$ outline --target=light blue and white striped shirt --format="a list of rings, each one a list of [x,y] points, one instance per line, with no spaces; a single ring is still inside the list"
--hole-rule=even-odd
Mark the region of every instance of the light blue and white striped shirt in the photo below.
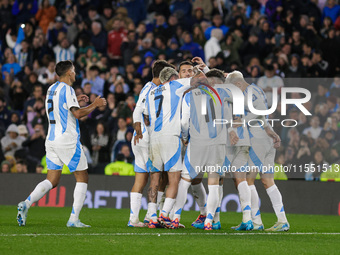
[[[51,146],[61,148],[71,148],[75,146],[79,142],[80,136],[79,124],[77,119],[74,116],[70,109],[73,107],[79,108],[79,106],[75,92],[73,88],[65,83],[58,81],[49,87],[46,97],[45,103],[45,107],[47,111],[47,115],[49,124],[48,132],[45,144],[47,146]]]

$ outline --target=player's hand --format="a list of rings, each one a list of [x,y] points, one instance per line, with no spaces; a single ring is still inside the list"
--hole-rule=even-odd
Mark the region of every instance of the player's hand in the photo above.
[[[97,107],[101,107],[106,105],[107,103],[105,98],[101,98],[101,96],[99,96],[95,99],[94,103]]]
[[[181,139],[184,146],[187,146],[188,144],[188,140],[182,139]]]
[[[275,133],[271,128],[267,127],[266,126],[265,130],[268,136],[272,138],[273,139],[274,147],[275,148],[279,148],[281,144],[281,140],[278,134]]]
[[[143,138],[142,130],[141,127],[141,123],[139,122],[137,122],[134,124],[134,128],[136,132],[136,136],[134,136],[134,145],[135,145],[140,142],[138,141]]]
[[[143,135],[141,134],[136,134],[134,137],[134,145],[137,145],[139,143],[140,139],[144,138],[143,137]]]
[[[77,95],[77,100],[78,102],[83,101],[88,102],[89,101],[89,97],[87,95],[83,94],[78,96]]]
[[[196,63],[199,65],[202,65],[202,63],[205,67],[205,64],[203,60],[201,59],[203,58],[198,57],[194,57],[191,61],[191,62]]]
[[[191,79],[190,84],[193,87],[198,87],[200,85],[205,84],[209,84],[209,83],[206,76],[196,67],[194,67],[195,76]]]
[[[239,140],[239,138],[235,132],[236,131],[231,131],[229,134],[230,141],[231,145],[236,145]]]

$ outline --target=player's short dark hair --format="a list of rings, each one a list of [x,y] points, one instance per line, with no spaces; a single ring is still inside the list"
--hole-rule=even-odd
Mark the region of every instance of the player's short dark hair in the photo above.
[[[158,60],[154,62],[152,69],[152,74],[154,78],[159,78],[159,75],[162,70],[166,67],[170,67],[175,69],[175,66],[174,66],[166,61],[164,60]]]
[[[215,78],[219,79],[223,82],[225,81],[225,77],[223,71],[219,70],[220,69],[212,68],[214,69],[210,69],[210,71],[206,73],[206,77],[209,78]]]
[[[192,62],[188,61],[182,61],[179,65],[178,70],[180,70],[181,66],[185,65],[189,65],[194,67],[194,64]]]
[[[58,62],[55,68],[55,71],[58,76],[61,77],[66,74],[67,71],[72,68],[73,64],[72,61],[68,60],[64,61],[62,61]]]

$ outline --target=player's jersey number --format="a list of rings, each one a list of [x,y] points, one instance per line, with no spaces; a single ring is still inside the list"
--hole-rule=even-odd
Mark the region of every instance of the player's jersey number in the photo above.
[[[50,124],[56,124],[56,120],[55,122],[53,111],[54,109],[53,101],[52,99],[48,99],[47,103],[51,105],[50,106],[48,109],[49,121]]]
[[[158,108],[156,112],[156,118],[158,118],[161,112],[162,106],[163,101],[164,97],[163,95],[159,95],[155,97],[154,100],[156,100],[154,101],[159,100],[158,104]],[[157,102],[156,104],[156,109],[157,107]]]

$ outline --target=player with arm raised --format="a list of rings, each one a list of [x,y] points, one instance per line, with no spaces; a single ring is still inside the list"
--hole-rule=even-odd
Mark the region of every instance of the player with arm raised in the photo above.
[[[259,208],[259,197],[254,183],[258,172],[260,172],[261,180],[268,194],[277,217],[277,224],[266,230],[271,231],[288,231],[290,227],[285,213],[281,194],[274,182],[274,162],[276,150],[280,145],[280,137],[273,131],[271,126],[267,124],[267,119],[261,116],[248,112],[245,117],[246,122],[250,121],[249,131],[251,146],[249,153],[249,166],[255,166],[255,171],[250,171],[247,176],[247,180],[251,193],[251,212],[254,225],[254,230],[262,230],[264,229]],[[249,84],[243,79],[243,75],[239,71],[235,71],[229,75],[229,81],[241,89],[244,93],[245,99],[248,100],[248,94],[251,95],[253,107],[258,110],[268,110],[267,100],[265,94],[262,89],[254,84]]]
[[[27,213],[32,204],[39,200],[50,190],[58,185],[62,170],[63,164],[67,165],[76,178],[76,185],[74,191],[74,201],[71,214],[66,227],[91,227],[80,222],[79,215],[85,199],[88,183],[87,161],[80,141],[80,133],[78,119],[88,115],[97,108],[106,105],[106,100],[98,96],[93,103],[86,107],[80,108],[78,102],[82,100],[88,101],[88,97],[84,95],[76,96],[72,85],[75,81],[75,70],[72,62],[68,60],[59,62],[56,66],[56,73],[59,77],[59,81],[50,86],[47,92],[45,106],[48,112],[48,119],[49,125],[47,137],[45,144],[46,148],[46,161],[48,170],[46,180],[40,182],[26,200],[18,204],[18,210],[17,219],[19,226],[26,226]]]
[[[130,194],[130,218],[128,224],[129,227],[145,227],[149,222],[150,217],[148,212],[143,223],[139,221],[139,212],[141,205],[142,193],[148,181],[151,166],[151,162],[149,159],[149,135],[146,129],[143,117],[143,112],[145,108],[145,101],[148,94],[152,89],[160,85],[159,75],[162,69],[166,67],[175,67],[163,60],[158,60],[152,66],[153,79],[145,85],[141,92],[133,114],[134,128],[135,129],[134,138],[131,142],[133,152],[135,156],[135,163],[134,167],[135,175],[135,181]],[[156,191],[152,189],[154,180],[158,182],[159,177],[159,173],[151,174],[151,180],[152,184],[148,191],[148,198],[149,200],[148,207],[157,209],[156,199],[157,199]]]
[[[201,179],[196,179],[191,182],[192,193],[200,209],[200,214],[196,220],[193,224],[200,223],[204,223],[206,215],[206,192]],[[208,69],[200,57],[194,57],[191,62],[189,61],[184,61],[179,64],[178,71],[180,79],[193,77],[195,75],[194,70],[194,62],[196,62],[201,70],[209,71],[209,67]],[[168,182],[167,175],[163,172],[158,193],[158,197],[157,201],[161,201],[164,194],[164,191]],[[185,144],[182,148],[182,155],[184,155],[186,150]],[[172,219],[174,215],[174,210],[172,210],[170,214],[170,218]],[[162,206],[160,202],[160,211]]]

